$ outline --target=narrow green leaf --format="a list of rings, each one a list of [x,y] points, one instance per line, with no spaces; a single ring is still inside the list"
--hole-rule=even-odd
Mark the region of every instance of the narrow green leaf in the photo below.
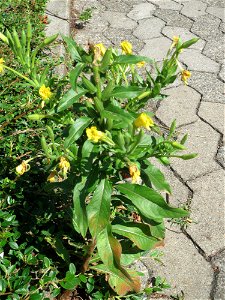
[[[81,62],[82,60],[82,59],[77,49],[78,49],[79,46],[77,44],[72,38],[64,36],[63,34],[62,36],[67,45],[67,47],[71,56],[71,57],[74,61]]]
[[[87,207],[87,213],[88,217],[89,229],[93,238],[102,230],[108,225],[110,217],[110,207],[112,188],[108,180],[106,179],[102,179],[100,183],[97,187],[91,200]]]
[[[163,173],[157,168],[154,165],[147,161],[145,161],[146,168],[144,167],[142,167],[142,171],[147,177],[156,189],[160,191],[167,191],[170,195],[171,193],[171,188],[169,184],[166,180]],[[146,183],[147,185],[147,182]]]
[[[76,90],[77,88],[77,80],[80,74],[85,66],[85,64],[83,63],[77,63],[77,64],[74,69],[70,71],[69,75],[70,81],[70,83],[73,89]]]
[[[85,187],[86,181],[86,179],[83,179],[83,180],[75,185],[73,193],[73,218],[72,220],[75,230],[79,233],[84,237],[85,237],[88,228],[88,224],[86,208],[86,204],[85,202],[87,194]]]
[[[144,62],[151,63],[152,65],[153,61],[151,58],[145,56],[129,55],[121,55],[119,56],[115,59],[114,64],[137,64],[139,62],[146,61]]]
[[[102,117],[105,117],[116,121],[113,127],[116,128],[122,128],[127,127],[127,125],[132,123],[134,121],[134,117],[132,115],[121,108],[116,106],[112,104],[111,104],[106,107],[105,108],[103,112],[102,110]]]
[[[190,214],[186,211],[179,208],[174,208],[168,205],[160,194],[148,187],[135,184],[121,184],[117,185],[117,189],[128,198],[144,216],[153,220],[161,222],[162,218],[175,218],[184,217]]]
[[[87,91],[83,89],[78,87],[76,91],[75,91],[72,89],[71,89],[65,94],[63,96],[59,102],[59,103],[57,107],[57,112],[60,112],[65,110],[71,106],[79,100],[81,96],[83,96],[86,92]]]
[[[112,231],[117,234],[121,235],[128,238],[129,239],[140,249],[144,250],[148,250],[152,249],[159,240],[152,236],[151,233],[150,228],[148,225],[139,223],[127,222],[121,222],[123,223],[119,224],[112,225]]]
[[[141,94],[146,90],[145,88],[141,88],[137,86],[126,86],[128,87],[122,86],[116,86],[111,93],[111,97],[114,97],[122,99],[129,99],[138,97]]]
[[[182,49],[187,48],[196,43],[199,39],[200,38],[194,38],[190,40],[183,43],[180,47],[180,49]]]
[[[91,119],[87,117],[80,117],[80,118],[76,120],[74,124],[70,126],[68,138],[67,136],[64,143],[64,145],[66,148],[68,147],[78,139],[82,134],[85,128],[91,123]]]

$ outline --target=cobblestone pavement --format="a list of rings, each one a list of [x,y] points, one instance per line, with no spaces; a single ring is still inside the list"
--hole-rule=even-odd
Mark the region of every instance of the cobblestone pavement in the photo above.
[[[225,77],[224,70],[224,14],[225,4],[224,0],[150,0],[71,0],[70,28],[77,42],[84,45],[89,41],[93,43],[103,42],[106,46],[113,45],[119,46],[121,40],[129,40],[133,45],[135,52],[154,58],[160,62],[165,55],[174,35],[179,35],[184,40],[196,37],[200,38],[199,42],[183,53],[180,61],[193,73],[188,86],[183,86],[178,80],[171,88],[167,89],[168,98],[157,106],[156,117],[162,125],[169,125],[175,117],[181,133],[189,132],[188,150],[199,153],[198,158],[190,161],[175,160],[170,168],[160,167],[166,174],[174,192],[170,200],[173,204],[186,203],[191,204],[191,217],[196,222],[183,231],[169,225],[164,250],[163,267],[147,257],[142,260],[142,264],[147,267],[149,276],[159,275],[167,278],[173,287],[168,293],[178,294],[184,292],[185,300],[225,300],[225,282],[224,205],[224,148],[223,144],[224,118],[224,105],[225,101],[224,88]],[[75,23],[78,13],[85,9],[96,6],[92,18],[84,28],[75,30]],[[64,0],[51,0],[56,3],[54,12],[62,17],[63,8],[68,1]],[[57,28],[61,30],[68,20],[59,19],[62,24]]]

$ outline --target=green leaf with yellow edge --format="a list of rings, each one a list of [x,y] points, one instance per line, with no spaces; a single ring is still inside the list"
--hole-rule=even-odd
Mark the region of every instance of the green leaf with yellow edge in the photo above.
[[[106,179],[102,179],[98,186],[97,187],[91,200],[87,207],[87,212],[89,228],[91,234],[94,239],[98,233],[108,225],[110,218],[110,208],[112,189],[110,182]]]
[[[160,241],[151,235],[150,227],[146,224],[130,222],[123,222],[119,224],[112,225],[112,231],[115,233],[125,237],[129,239],[140,249],[145,250],[149,250],[153,248],[158,242],[158,241]]]
[[[135,184],[130,184],[120,184],[115,187],[121,192],[121,193],[125,195],[125,199],[128,198],[132,203],[139,211],[143,215],[148,218],[160,222],[161,224],[162,218],[176,218],[185,217],[189,215],[189,213],[183,209],[177,208],[172,207],[167,204],[162,196],[154,190],[148,187]]]
[[[148,180],[150,180],[150,182],[157,190],[161,191],[165,191],[171,194],[171,188],[169,184],[166,180],[164,174],[157,168],[152,164],[149,161],[145,160],[144,163],[141,168],[143,175],[147,175],[142,177],[144,181],[148,186]],[[145,178],[146,177],[148,178]]]
[[[140,290],[141,286],[140,279],[136,271],[131,270],[127,270],[127,273],[130,279],[130,280],[126,279],[120,271],[121,270],[112,270],[105,265],[104,264],[100,264],[95,266],[92,266],[89,268],[99,272],[110,275],[109,276],[109,284],[114,291],[119,295],[121,296],[125,295],[129,292],[134,292],[138,293]]]
[[[139,291],[140,287],[137,282],[132,279],[127,270],[122,267],[120,262],[122,251],[122,247],[118,240],[112,235],[111,229],[111,225],[109,225],[105,228],[97,235],[96,242],[98,253],[102,261],[108,270],[110,270],[112,276],[116,278],[118,282],[118,286],[116,286],[112,283],[111,287],[115,290],[120,294],[123,295],[130,291]]]

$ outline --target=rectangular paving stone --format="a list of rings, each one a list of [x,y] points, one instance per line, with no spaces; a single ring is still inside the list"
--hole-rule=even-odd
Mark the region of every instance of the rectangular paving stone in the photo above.
[[[182,52],[180,56],[180,61],[187,65],[188,69],[191,70],[203,72],[210,72],[215,73],[219,72],[220,68],[220,65],[216,62],[204,55],[199,51],[194,49],[184,49],[186,50]]]
[[[198,252],[191,241],[181,233],[178,233],[167,230],[165,241],[165,246],[162,250],[164,255],[161,259],[164,265],[161,265],[150,258],[142,258],[142,261],[149,267],[149,271],[152,277],[161,276],[162,278],[166,278],[167,282],[171,284],[171,289],[163,290],[163,293],[170,295],[180,294],[182,290],[184,293],[185,300],[211,300],[210,294],[213,277],[213,271],[210,265]],[[171,227],[175,230],[176,230],[176,227]]]
[[[192,210],[191,217],[197,223],[188,227],[187,231],[191,236],[205,252],[207,256],[213,255],[220,250],[224,248],[224,230],[225,226],[224,213],[224,170],[221,169],[201,177],[192,181],[187,182],[189,186],[193,189],[194,194],[191,205]]]
[[[220,134],[218,133],[207,124],[199,119],[198,121],[193,124],[188,125],[183,127],[179,129],[181,136],[188,133],[188,139],[185,145],[187,147],[187,151],[181,151],[181,155],[185,153],[198,153],[197,157],[193,159],[185,161],[180,159],[171,159],[172,163],[171,165],[185,181],[190,180],[221,168],[215,160],[216,152],[217,154],[218,143],[220,139]]]

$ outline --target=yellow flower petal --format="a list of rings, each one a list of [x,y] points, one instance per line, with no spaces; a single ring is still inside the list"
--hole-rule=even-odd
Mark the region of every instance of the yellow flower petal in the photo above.
[[[145,113],[141,113],[138,117],[134,122],[134,124],[137,128],[142,127],[147,128],[145,129],[150,129],[150,127],[154,126],[154,123],[152,119]]]
[[[62,169],[64,174],[66,174],[70,168],[70,164],[68,160],[64,157],[61,157],[60,160],[59,165],[58,165],[60,169]]]
[[[105,137],[105,133],[96,129],[98,128],[95,126],[90,127],[92,128],[88,128],[87,127],[86,132],[88,139],[94,142],[97,142],[101,140]]]
[[[181,79],[184,83],[186,86],[188,84],[188,80],[191,76],[191,72],[187,70],[183,70],[181,73]]]
[[[52,93],[49,87],[47,87],[43,84],[39,89],[39,94],[43,100],[47,100],[51,98],[52,97]]]
[[[30,165],[26,162],[28,161],[22,161],[22,163],[16,167],[16,172],[18,175],[22,175],[26,172],[29,171],[30,167]]]
[[[50,183],[57,182],[57,172],[56,171],[52,171],[49,175],[47,179],[47,181],[52,182]]]
[[[3,58],[0,58],[0,73],[3,73],[4,71],[4,65],[3,65],[5,61],[4,60]]]
[[[129,42],[125,40],[126,41],[122,41],[121,43],[121,47],[124,54],[132,54],[132,44]]]
[[[146,62],[144,61],[140,61],[142,62],[139,62],[136,64],[138,68],[141,68],[145,66]]]
[[[132,164],[129,166],[129,171],[130,175],[132,178],[132,183],[137,183],[140,179],[140,171],[137,166],[138,165]]]
[[[100,43],[95,45],[94,46],[94,52],[96,53],[97,52],[102,56],[105,54],[106,50],[105,46],[103,45],[105,44]]]

